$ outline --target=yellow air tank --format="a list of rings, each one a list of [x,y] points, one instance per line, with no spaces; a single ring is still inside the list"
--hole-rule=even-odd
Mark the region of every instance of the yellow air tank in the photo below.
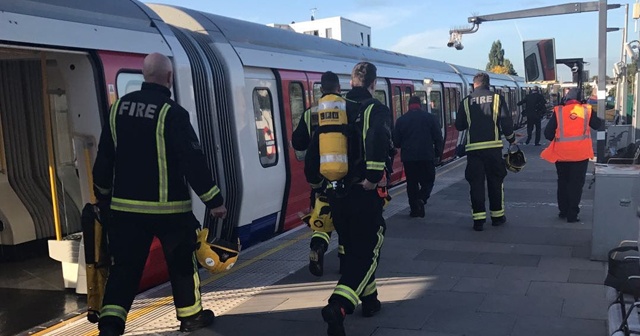
[[[318,103],[319,139],[320,167],[320,172],[328,181],[337,181],[343,178],[348,173],[347,138],[344,131],[348,122],[346,108],[346,101],[341,96],[334,94],[329,94],[322,97]]]

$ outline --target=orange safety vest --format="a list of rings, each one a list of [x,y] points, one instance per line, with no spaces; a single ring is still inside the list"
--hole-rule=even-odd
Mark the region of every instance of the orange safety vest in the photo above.
[[[564,162],[575,162],[593,158],[594,156],[591,134],[589,127],[589,121],[591,117],[592,109],[591,105],[573,104],[569,104],[564,106],[555,106],[554,111],[557,121],[557,126],[554,139],[546,149],[542,151],[541,158],[552,163],[559,161]]]

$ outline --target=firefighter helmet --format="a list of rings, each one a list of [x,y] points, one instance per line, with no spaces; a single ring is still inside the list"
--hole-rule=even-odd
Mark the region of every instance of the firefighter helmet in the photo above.
[[[335,230],[332,219],[331,209],[326,195],[321,195],[316,198],[312,212],[302,218],[305,223],[310,226],[312,230],[317,231],[326,232],[330,232]]]
[[[201,265],[212,273],[222,273],[232,268],[237,261],[239,255],[240,247],[239,238],[237,244],[218,239],[216,239],[212,242],[208,241],[209,228],[203,228],[198,234],[196,246],[196,256],[198,261]]]
[[[505,164],[507,169],[512,172],[516,173],[520,171],[525,167],[526,163],[526,158],[524,153],[520,149],[518,145],[514,145],[509,149],[507,154],[504,154]],[[514,151],[510,150],[514,147],[517,149]]]

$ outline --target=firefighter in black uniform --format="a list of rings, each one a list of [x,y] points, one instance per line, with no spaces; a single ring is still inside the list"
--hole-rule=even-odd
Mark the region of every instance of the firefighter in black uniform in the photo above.
[[[141,90],[127,94],[113,104],[110,111],[109,120],[102,132],[96,161],[93,169],[94,187],[99,203],[110,205],[111,218],[107,227],[109,246],[113,258],[103,300],[99,323],[100,336],[122,335],[125,328],[125,322],[138,288],[153,237],[157,236],[161,241],[170,276],[177,315],[181,331],[191,331],[210,325],[214,319],[214,312],[202,309],[197,265],[194,253],[199,224],[192,212],[188,182],[213,216],[224,218],[226,211],[220,191],[207,167],[203,151],[189,120],[188,112],[171,99],[172,69],[171,61],[164,55],[153,53],[145,58],[143,68],[144,81]]]
[[[382,213],[384,200],[377,191],[378,183],[384,183],[386,161],[389,162],[391,114],[389,109],[371,96],[375,89],[376,75],[376,66],[367,62],[360,62],[353,69],[351,79],[352,90],[347,93],[348,137],[348,173],[340,183],[331,186],[327,192],[332,212],[334,225],[345,247],[344,267],[342,275],[327,305],[322,310],[322,317],[328,325],[328,335],[340,336],[345,334],[343,324],[346,314],[352,314],[360,301],[362,301],[362,314],[366,317],[372,316],[382,308],[377,296],[375,274],[386,227]],[[309,183],[318,184],[322,182],[322,177],[319,172],[320,161],[319,152],[319,132],[315,132],[305,158],[305,174]]]
[[[485,73],[477,73],[473,79],[474,92],[462,100],[458,108],[458,116],[455,123],[456,129],[460,131],[467,130],[467,142],[465,148],[467,156],[467,163],[465,176],[470,185],[470,194],[472,206],[473,230],[482,231],[487,216],[485,208],[485,177],[487,184],[491,217],[493,227],[506,223],[504,204],[503,181],[507,173],[502,154],[503,143],[500,137],[501,132],[510,144],[514,142],[513,123],[504,97],[489,90],[489,76]]]
[[[297,126],[292,135],[292,146],[297,151],[307,151],[312,136],[318,126],[317,105],[304,111]],[[323,263],[324,255],[328,247],[331,235],[331,232],[314,231],[310,242],[309,269],[312,274],[316,276],[323,276]],[[329,93],[340,94],[340,85],[338,76],[330,71],[326,71],[321,78],[321,91],[323,95]],[[311,185],[311,194],[310,199],[312,209],[314,205],[316,194],[321,193],[325,186],[323,182],[317,185]],[[341,266],[344,253],[344,246],[339,243],[338,254]]]

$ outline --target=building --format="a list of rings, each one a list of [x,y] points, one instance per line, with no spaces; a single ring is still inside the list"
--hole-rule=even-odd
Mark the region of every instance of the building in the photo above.
[[[339,16],[321,19],[314,19],[313,16],[311,21],[297,22],[293,22],[290,24],[269,24],[268,26],[295,31],[300,33],[338,40],[348,43],[364,46],[371,47],[371,29],[370,27],[342,17]]]

